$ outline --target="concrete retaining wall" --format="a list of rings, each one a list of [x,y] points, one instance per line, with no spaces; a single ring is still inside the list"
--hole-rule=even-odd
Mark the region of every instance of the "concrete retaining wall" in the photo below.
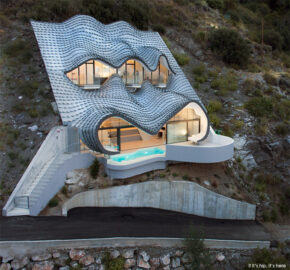
[[[50,240],[28,241],[0,241],[0,254],[4,257],[21,257],[34,254],[39,254],[55,249],[70,249],[74,248],[78,249],[91,248],[111,248],[130,247],[134,248],[147,246],[163,248],[180,248],[184,247],[184,239],[180,238],[153,238],[149,237],[145,238],[123,237],[116,238],[106,238],[84,239],[60,240]],[[214,249],[241,249],[268,248],[270,247],[270,241],[254,241],[232,240],[203,239],[206,247]]]
[[[51,180],[39,198],[39,199],[35,205],[31,207],[30,211],[30,215],[35,216],[39,214],[46,206],[50,199],[54,197],[57,192],[61,189],[65,182],[67,172],[71,171],[75,169],[85,168],[89,167],[92,163],[95,157],[88,153],[84,154],[74,154],[71,159],[64,161],[55,172],[53,176],[52,174]]]
[[[67,215],[67,210],[77,207],[150,207],[192,214],[205,217],[221,219],[255,220],[255,214],[256,206],[248,203],[235,200],[213,192],[195,183],[184,181],[150,181],[141,183],[95,190],[79,193],[65,203],[62,210],[63,215]]]

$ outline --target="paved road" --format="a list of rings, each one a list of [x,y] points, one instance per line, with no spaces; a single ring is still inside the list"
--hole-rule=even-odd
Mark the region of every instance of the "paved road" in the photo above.
[[[190,225],[202,228],[205,234],[205,238],[240,240],[269,240],[269,236],[265,231],[262,225],[254,221],[240,221],[218,220],[206,218],[185,214],[150,208],[123,208],[113,207],[111,208],[79,208],[73,209],[68,213],[68,217],[59,217],[55,216],[47,217],[31,217],[27,216],[17,217],[0,217],[0,240],[29,240],[70,239],[91,238],[124,237],[184,237],[184,236]]]

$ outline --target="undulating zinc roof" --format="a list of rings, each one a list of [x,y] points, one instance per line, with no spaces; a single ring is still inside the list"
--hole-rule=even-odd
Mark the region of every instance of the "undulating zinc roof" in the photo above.
[[[97,131],[103,120],[111,116],[119,116],[150,134],[156,134],[167,121],[190,102],[195,102],[203,106],[175,59],[160,36],[157,32],[150,32],[140,31],[125,22],[121,21],[106,25],[99,22],[90,16],[82,15],[77,15],[62,23],[52,23],[31,21],[42,55],[62,120],[66,124],[79,128],[81,138],[88,147],[96,151],[106,152],[98,140]],[[96,91],[86,91],[77,86],[66,76],[66,72],[72,70],[90,59],[97,59],[117,68],[129,59],[137,59],[147,66],[151,71],[156,70],[160,56],[165,56],[172,73],[164,90],[154,86],[146,80],[138,91],[131,93],[118,75],[114,75]]]

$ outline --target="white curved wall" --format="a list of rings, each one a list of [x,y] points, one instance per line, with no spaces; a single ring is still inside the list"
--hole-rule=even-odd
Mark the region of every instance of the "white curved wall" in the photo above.
[[[197,103],[193,102],[190,102],[186,107],[192,108],[195,112],[196,114],[200,116],[200,133],[197,134],[192,136],[191,138],[195,141],[197,142],[199,140],[203,138],[206,134],[209,123],[208,124],[208,119],[206,115],[199,105]]]
[[[195,183],[184,181],[149,181],[147,182],[88,191],[77,194],[64,204],[62,211],[63,215],[67,215],[68,210],[77,207],[149,207],[175,211],[190,214],[212,218],[223,219],[254,220],[256,207],[255,205],[235,200],[213,192]]]

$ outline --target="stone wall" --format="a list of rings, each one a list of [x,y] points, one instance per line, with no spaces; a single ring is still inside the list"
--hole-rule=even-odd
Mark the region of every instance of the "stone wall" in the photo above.
[[[211,218],[223,219],[254,220],[255,214],[256,206],[248,203],[235,200],[213,192],[195,183],[186,181],[163,181],[149,181],[141,183],[88,191],[77,194],[65,203],[62,210],[63,215],[67,215],[67,210],[77,207],[150,207],[186,213]]]
[[[185,252],[184,249],[164,248],[145,247],[143,248],[95,249],[73,249],[49,250],[44,253],[38,254],[33,254],[21,258],[7,257],[2,257],[2,262],[0,270],[20,269],[45,270],[51,270],[55,269],[64,270],[76,269],[97,270],[105,270],[105,259],[106,253],[110,260],[118,260],[120,264],[124,265],[122,269],[148,269],[155,270],[159,269],[168,270],[180,270],[191,269],[190,265],[191,259],[189,253]],[[210,250],[211,255],[209,260],[214,268],[231,270],[238,269],[243,269],[252,254],[252,250],[233,250]]]

